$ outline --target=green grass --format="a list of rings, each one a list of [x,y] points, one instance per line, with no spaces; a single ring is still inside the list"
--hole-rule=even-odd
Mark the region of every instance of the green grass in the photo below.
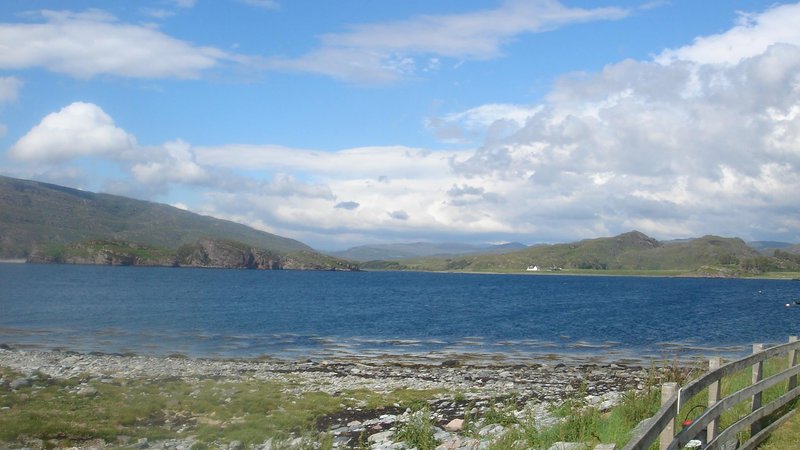
[[[196,436],[201,446],[238,440],[245,444],[260,443],[271,437],[279,441],[294,436],[309,436],[310,441],[324,441],[329,438],[317,436],[315,427],[317,418],[354,406],[384,407],[396,403],[407,405],[440,395],[440,391],[399,390],[386,394],[377,394],[365,391],[346,392],[337,397],[320,392],[294,394],[293,384],[255,381],[200,380],[196,381],[129,379],[107,384],[85,378],[58,380],[39,375],[32,385],[15,391],[0,385],[0,407],[11,408],[0,412],[0,443],[19,443],[27,437],[41,439],[53,446],[70,446],[81,441],[98,438],[114,443],[118,436],[157,439]],[[21,376],[6,369],[0,369],[0,377],[10,381]],[[82,387],[92,387],[95,393],[82,396],[77,390]]]
[[[200,448],[213,447],[236,440],[248,445],[271,438],[280,443],[300,435],[309,448],[330,448],[333,438],[328,434],[319,435],[316,425],[318,418],[348,408],[377,409],[396,405],[416,411],[408,422],[397,430],[394,440],[405,441],[421,450],[436,447],[428,403],[430,399],[446,397],[465,398],[463,393],[438,390],[420,390],[402,389],[387,393],[360,390],[344,392],[335,396],[320,392],[296,393],[296,385],[290,382],[203,380],[186,381],[174,379],[130,379],[104,383],[84,376],[58,381],[40,373],[30,386],[14,391],[0,384],[0,409],[0,428],[0,443],[23,444],[27,438],[42,439],[47,446],[72,446],[97,437],[114,444],[119,436],[154,439],[196,437]],[[556,441],[572,441],[592,443],[615,443],[621,449],[629,438],[631,430],[642,420],[653,415],[659,408],[660,394],[657,384],[663,381],[677,381],[684,385],[700,373],[677,365],[667,370],[652,370],[643,391],[625,393],[617,406],[606,413],[587,406],[582,391],[551,410],[563,421],[546,429],[536,422],[530,409],[521,418],[513,413],[520,408],[514,396],[494,405],[479,419],[466,414],[463,433],[468,436],[476,434],[478,425],[501,424],[509,431],[490,446],[491,450],[519,448],[548,448]],[[764,450],[795,448],[800,436],[797,415],[765,444]],[[751,371],[747,369],[722,380],[722,396],[750,385]],[[677,418],[680,423],[692,410],[691,419],[703,411],[692,407],[707,404],[707,392],[702,392],[681,408]],[[723,429],[750,411],[749,401],[744,401],[721,416],[720,422]],[[785,357],[768,360],[764,368],[765,378],[787,367]],[[781,395],[787,389],[784,383],[764,392],[764,404]],[[11,381],[21,375],[0,367],[0,377]],[[88,387],[94,392],[81,394]],[[746,430],[739,438],[748,438]]]
[[[759,450],[778,450],[795,449],[800,448],[800,414],[795,413],[791,418],[777,429],[771,435],[759,448]]]
[[[416,448],[419,450],[434,450],[438,444],[434,436],[434,426],[430,417],[430,412],[427,408],[423,408],[412,413],[407,422],[400,426],[396,434],[395,440],[405,442],[409,448]]]

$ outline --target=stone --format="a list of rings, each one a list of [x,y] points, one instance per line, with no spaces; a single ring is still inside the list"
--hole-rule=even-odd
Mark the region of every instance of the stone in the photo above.
[[[87,386],[80,389],[76,392],[80,395],[93,395],[97,393],[97,389],[91,386]]]
[[[19,378],[10,382],[9,387],[14,390],[29,386],[31,384],[29,379],[23,378]]]
[[[231,450],[243,450],[244,446],[242,442],[237,440],[236,440],[229,442],[228,449]]]
[[[344,436],[337,436],[333,439],[332,446],[335,448],[342,448],[346,447],[350,444],[351,440],[351,438]]]
[[[616,444],[610,443],[606,443],[608,444],[597,444],[594,448],[594,450],[616,450]]]
[[[589,446],[585,443],[569,442],[556,442],[547,450],[588,450]]]
[[[481,436],[497,436],[502,435],[505,431],[505,427],[499,424],[491,424],[481,428],[478,433]]]
[[[434,428],[434,439],[437,441],[446,441],[451,440],[454,436],[453,434],[449,433],[446,431],[439,428]]]
[[[73,355],[65,358],[61,361],[61,364],[66,367],[69,367],[75,365],[81,359],[77,356]]]
[[[368,442],[373,443],[379,443],[388,442],[394,433],[391,429],[387,431],[380,432],[372,435],[368,437]]]
[[[446,424],[444,428],[446,431],[453,432],[457,432],[462,430],[464,421],[463,419],[458,419],[458,418],[452,420]]]

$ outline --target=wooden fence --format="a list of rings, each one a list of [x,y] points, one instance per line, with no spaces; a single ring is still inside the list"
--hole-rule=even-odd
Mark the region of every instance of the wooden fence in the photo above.
[[[777,427],[793,414],[794,409],[777,418],[771,417],[784,406],[800,396],[797,380],[800,369],[798,362],[798,352],[800,345],[796,336],[791,336],[788,343],[764,349],[763,344],[754,344],[753,355],[722,365],[720,358],[711,358],[709,372],[681,388],[675,383],[665,383],[662,387],[662,407],[622,450],[646,450],[659,438],[659,450],[681,450],[692,440],[701,440],[703,449],[748,450],[755,448]],[[708,388],[708,406],[700,416],[688,423],[676,434],[676,420],[683,405]],[[752,385],[719,399],[722,379],[742,371],[752,366]],[[750,398],[751,412],[723,430],[719,426],[720,416],[727,410]],[[763,378],[764,361],[783,355],[787,356],[788,368],[767,378]],[[762,405],[762,395],[765,390],[785,382],[786,386],[784,393],[766,405]],[[746,442],[738,443],[738,434],[750,427],[750,437]]]

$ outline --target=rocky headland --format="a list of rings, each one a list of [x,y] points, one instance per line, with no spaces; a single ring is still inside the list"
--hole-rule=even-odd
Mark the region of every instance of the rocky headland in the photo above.
[[[351,392],[386,394],[399,390],[429,391],[437,394],[425,400],[425,410],[436,427],[436,437],[441,449],[470,449],[487,448],[491,442],[503,436],[510,424],[491,423],[483,418],[500,408],[510,417],[530,417],[539,426],[545,427],[562,420],[551,411],[565,400],[574,399],[604,411],[617,404],[625,391],[644,389],[663,375],[665,370],[618,364],[551,364],[509,365],[449,360],[427,365],[368,360],[359,362],[335,360],[325,361],[238,360],[195,359],[177,355],[169,357],[19,350],[4,346],[0,350],[0,368],[16,375],[0,378],[0,393],[30,388],[35,394],[37,385],[52,385],[53,380],[78,380],[64,388],[73,394],[96,395],[96,384],[124,385],[132,380],[146,380],[150,382],[177,380],[195,384],[207,379],[246,383],[261,382],[277,383],[286,395],[297,397],[316,392],[334,396],[344,396]],[[377,407],[357,403],[316,419],[317,432],[331,433],[334,448],[358,448],[387,449],[408,448],[401,442],[396,442],[397,427],[413,419],[416,412],[402,403],[391,403]],[[132,447],[162,449],[190,448],[197,437],[191,436],[192,418],[183,419],[180,431],[190,435],[180,439],[107,442],[99,439],[85,444],[87,448]],[[288,448],[308,448],[303,436],[299,435],[280,443],[271,439],[251,447],[265,449]],[[48,445],[46,441],[33,439],[17,447],[43,448]],[[242,446],[242,442],[218,442],[218,447],[235,449]],[[462,434],[465,417],[472,421],[472,434]],[[2,414],[17,406],[3,407]]]
[[[35,248],[27,258],[27,262],[43,264],[53,263],[99,265],[183,267],[223,268],[269,270],[334,270],[353,271],[359,269],[356,264],[308,250],[300,250],[289,252],[281,252],[250,246],[240,242],[222,239],[202,238],[192,243],[184,245],[175,250],[153,247],[133,242],[117,240],[91,240],[44,248]]]

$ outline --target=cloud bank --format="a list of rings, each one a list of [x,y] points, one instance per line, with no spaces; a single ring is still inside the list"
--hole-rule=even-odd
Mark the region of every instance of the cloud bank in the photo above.
[[[548,242],[612,234],[636,229],[663,239],[714,233],[751,239],[800,240],[800,56],[800,35],[789,31],[788,23],[800,23],[800,6],[789,5],[746,16],[728,32],[697,38],[692,45],[666,50],[650,61],[627,60],[608,65],[600,72],[563,75],[542,102],[527,105],[487,104],[429,119],[427,128],[447,142],[458,141],[463,147],[437,149],[415,148],[398,145],[355,148],[329,152],[275,145],[194,145],[178,140],[154,146],[143,146],[96,105],[77,102],[44,118],[10,149],[10,156],[38,167],[59,165],[62,169],[72,160],[89,157],[114,162],[127,177],[125,186],[162,193],[189,184],[200,191],[198,200],[189,205],[193,210],[235,220],[322,246],[341,246],[372,241],[436,239]],[[359,27],[348,33],[325,38],[326,46],[349,49],[359,46],[372,29]],[[557,25],[571,16],[552,2],[537,2],[538,8],[555,8],[562,20],[531,26],[522,10],[512,29],[524,30]],[[467,16],[416,19],[395,27],[414,25],[424,31],[427,21],[472,23]],[[466,56],[491,58],[510,35],[498,35],[495,43]],[[713,48],[736,48],[743,36],[758,44],[717,59]],[[457,55],[460,50],[440,42],[437,52]],[[396,48],[404,51],[424,45],[410,39]],[[496,14],[527,6],[509,1]],[[591,12],[571,11],[577,17],[589,17]],[[376,38],[377,49],[391,47]]]

